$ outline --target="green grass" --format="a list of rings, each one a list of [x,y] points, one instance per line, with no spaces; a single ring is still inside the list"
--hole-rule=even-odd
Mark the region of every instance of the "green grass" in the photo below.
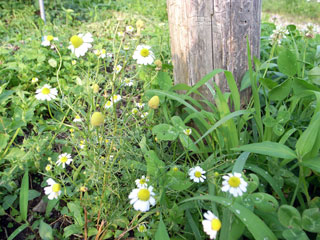
[[[280,14],[285,16],[290,19],[294,19],[294,22],[307,22],[309,21],[320,24],[320,3],[317,3],[316,0],[311,0],[308,2],[305,0],[262,0],[262,6],[263,12],[274,14]]]

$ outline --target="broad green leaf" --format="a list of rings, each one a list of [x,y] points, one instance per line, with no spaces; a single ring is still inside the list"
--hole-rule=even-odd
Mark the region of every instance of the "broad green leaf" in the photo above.
[[[20,213],[23,220],[26,221],[27,219],[28,207],[28,203],[29,185],[29,179],[28,168],[26,168],[25,173],[22,179],[20,191],[20,197],[19,201]]]
[[[48,217],[50,216],[52,210],[56,205],[59,201],[59,199],[52,199],[54,200],[49,200],[46,208],[45,216]]]
[[[41,238],[41,239],[46,240],[51,240],[53,239],[52,230],[51,226],[43,221],[41,219],[39,230],[39,234]]]
[[[158,74],[157,78],[158,84],[159,85],[161,90],[169,90],[172,86],[172,80],[168,73],[166,72],[162,72],[161,70]]]
[[[178,135],[180,136],[179,137],[180,141],[185,149],[186,149],[195,153],[198,153],[199,152],[199,148],[196,146],[191,138],[183,133]]]
[[[295,229],[287,229],[283,231],[283,237],[287,240],[309,240],[309,239],[305,232],[301,230]]]
[[[159,173],[163,173],[165,169],[166,166],[164,162],[159,159],[156,153],[152,150],[149,150],[144,156],[146,160],[147,164],[147,171],[148,175],[154,177],[158,176]]]
[[[285,99],[289,94],[291,91],[292,83],[292,79],[290,78],[288,79],[276,87],[275,87],[271,90],[270,90],[268,95],[270,99],[270,100],[275,101],[281,101]]]
[[[15,237],[19,234],[30,225],[27,223],[26,223],[24,224],[19,227],[9,236],[7,240],[11,240],[15,239]]]
[[[298,67],[296,55],[292,52],[289,49],[285,48],[279,54],[277,62],[278,64],[279,69],[282,73],[287,75],[290,76],[294,76],[298,71]]]
[[[245,168],[249,170],[254,172],[259,175],[267,181],[273,189],[278,195],[280,197],[281,201],[282,204],[286,204],[286,198],[285,198],[283,193],[277,181],[276,181],[271,177],[269,173],[262,169],[252,164],[247,164],[247,165]]]
[[[295,95],[300,94],[306,90],[320,91],[320,88],[316,87],[315,85],[311,84],[304,80],[296,78],[294,78],[293,81],[293,86],[292,84],[293,91]]]
[[[269,90],[270,90],[276,87],[277,85],[278,87],[278,83],[268,78],[260,78],[259,81],[263,86]]]
[[[10,138],[10,136],[8,134],[2,133],[0,135],[0,151],[6,147],[7,143]]]
[[[83,230],[82,226],[75,224],[71,224],[73,225],[70,225],[64,228],[64,232],[63,236],[66,238],[68,238],[72,235],[74,234],[78,234],[82,232]]]
[[[41,194],[41,193],[35,190],[32,189],[28,191],[28,201],[30,201],[40,196]]]
[[[269,156],[279,158],[289,159],[293,159],[297,157],[296,156],[295,152],[288,147],[282,144],[274,142],[264,141],[266,142],[256,143],[241,146],[237,148],[231,149],[233,150],[240,151],[238,150],[243,151],[255,153]]]
[[[161,124],[154,126],[152,129],[152,133],[156,136],[158,140],[168,141],[172,141],[176,140],[179,134],[179,133],[176,128],[168,124]]]
[[[264,212],[274,212],[278,210],[279,205],[278,201],[271,195],[266,193],[254,193],[250,195],[252,201],[256,209],[257,209]]]
[[[155,234],[155,240],[170,240],[168,233],[166,229],[166,227],[162,219],[161,219],[158,226],[157,230]]]
[[[320,112],[318,112],[312,120],[308,127],[307,128],[302,134],[299,138],[296,144],[296,151],[299,156],[302,157],[311,151],[315,143],[315,141],[317,138],[320,126],[319,127],[320,116]]]
[[[314,83],[318,85],[320,85],[320,67],[317,66],[315,67],[308,72],[308,76],[310,80]]]
[[[3,198],[2,202],[3,200],[3,204],[2,206],[4,210],[7,210],[13,203],[16,200],[17,196],[18,195],[7,195]]]
[[[192,186],[192,182],[185,180],[188,179],[187,175],[179,170],[175,171],[174,170],[170,170],[167,174],[167,175],[169,178],[168,183],[168,187],[176,191],[183,191],[187,189]]]
[[[309,232],[320,233],[320,213],[319,208],[311,208],[303,211],[302,216],[302,228],[307,231]]]
[[[69,209],[69,210],[73,216],[75,220],[76,224],[82,226],[84,224],[83,221],[83,217],[81,215],[81,210],[80,203],[78,202],[68,202],[67,205]]]
[[[283,126],[280,124],[278,123],[274,125],[272,129],[274,134],[275,134],[280,137],[281,136],[284,134],[285,130]]]
[[[241,173],[249,156],[250,152],[243,152],[243,154],[242,152],[238,158],[237,158],[232,171],[234,173]]]
[[[320,157],[316,157],[316,158],[309,159],[303,160],[303,161],[299,163],[301,165],[309,168],[313,171],[320,173]]]
[[[281,224],[286,227],[291,228],[297,229],[301,229],[301,216],[298,210],[292,206],[288,205],[281,205],[278,211],[278,218]]]
[[[190,201],[202,200],[213,201],[222,205],[232,211],[235,216],[238,217],[247,228],[249,232],[253,235],[254,239],[261,239],[276,240],[277,238],[264,222],[256,215],[245,207],[240,204],[235,202],[232,200],[225,198],[216,196],[204,195],[205,196],[201,196],[195,197],[182,201],[182,203]]]

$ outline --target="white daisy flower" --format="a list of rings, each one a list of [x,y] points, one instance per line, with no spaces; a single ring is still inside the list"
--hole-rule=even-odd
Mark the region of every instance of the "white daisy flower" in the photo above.
[[[122,66],[121,65],[117,65],[114,70],[115,70],[117,74],[122,70]]]
[[[133,55],[133,59],[137,60],[137,64],[139,64],[148,65],[153,63],[154,59],[155,58],[153,52],[149,49],[151,49],[151,47],[146,45],[138,45]]]
[[[56,162],[58,166],[61,164],[62,164],[62,167],[65,168],[65,165],[68,165],[73,161],[70,154],[66,153],[62,153],[64,154],[60,154],[58,158],[58,161]]]
[[[106,53],[106,55],[108,58],[112,58],[113,56],[113,54],[111,53]]]
[[[147,231],[147,229],[145,225],[146,224],[139,224],[137,228],[137,230],[141,233],[143,233]]]
[[[125,86],[133,86],[134,84],[133,80],[131,79],[125,78],[124,81],[123,80]]]
[[[44,46],[50,46],[52,41],[54,40],[56,41],[59,39],[56,37],[51,36],[53,35],[46,35],[48,36],[43,36],[41,45]]]
[[[51,200],[55,198],[56,199],[58,199],[58,197],[61,193],[61,186],[60,184],[55,182],[53,179],[50,178],[46,181],[49,186],[44,188],[45,194],[48,195],[48,199]]]
[[[52,87],[48,84],[45,84],[43,87],[37,90],[36,91],[36,99],[40,100],[44,100],[51,101],[51,100],[56,98],[57,94],[57,92],[56,88],[50,88]]]
[[[149,180],[149,178],[144,176],[143,175],[140,179],[136,179],[135,182],[138,188],[147,188],[147,183]]]
[[[74,122],[82,122],[82,120],[80,116],[78,115],[76,115],[73,121]]]
[[[241,173],[233,173],[235,174],[230,173],[226,176],[223,176],[224,182],[223,180],[222,185],[223,185],[221,189],[224,192],[228,192],[234,196],[235,197],[244,195],[242,194],[247,191],[247,189],[248,183],[243,180]]]
[[[49,172],[50,170],[51,172],[52,166],[53,165],[48,164],[47,164],[45,168],[45,170]]]
[[[91,33],[86,33],[84,36],[83,34],[73,35],[70,39],[70,41],[71,45],[67,48],[69,49],[74,53],[76,57],[84,56],[88,50],[88,49],[92,47],[91,42],[92,44],[93,40]]]
[[[131,26],[126,26],[126,32],[131,32],[129,33],[133,32],[134,28]]]
[[[150,205],[153,206],[157,203],[156,202],[153,196],[156,194],[153,192],[153,188],[154,187],[150,186],[147,188],[143,188],[133,189],[131,193],[129,194],[130,204],[132,204],[135,210],[143,212],[147,212],[150,208]]]
[[[221,226],[221,222],[211,211],[207,211],[204,215],[205,220],[202,221],[203,228],[205,233],[209,235],[210,239],[215,239],[217,235],[217,232],[220,230]]]
[[[119,95],[114,95],[111,97],[111,101],[114,103],[115,103],[121,100],[123,98]]]
[[[146,105],[143,103],[135,103],[136,107],[139,107],[137,108],[141,109]]]
[[[112,101],[108,100],[105,105],[106,110],[107,109],[112,107],[113,105]]]
[[[190,169],[189,172],[190,179],[197,183],[202,182],[206,179],[206,176],[203,175],[206,173],[201,167],[197,166],[195,167]]]
[[[190,136],[192,133],[192,129],[188,128],[188,129],[183,130],[184,134],[188,136]]]
[[[36,84],[34,83],[38,82],[38,78],[34,77],[33,77],[31,81],[32,84]]]
[[[74,65],[78,62],[76,60],[72,60],[72,65]]]

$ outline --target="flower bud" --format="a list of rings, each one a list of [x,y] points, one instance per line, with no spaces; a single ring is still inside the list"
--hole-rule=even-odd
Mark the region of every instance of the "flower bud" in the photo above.
[[[149,100],[148,105],[149,107],[153,109],[157,109],[159,106],[160,100],[158,96],[154,96]]]
[[[104,117],[102,113],[100,112],[95,112],[91,117],[91,125],[95,126],[99,126],[103,125],[104,121]]]

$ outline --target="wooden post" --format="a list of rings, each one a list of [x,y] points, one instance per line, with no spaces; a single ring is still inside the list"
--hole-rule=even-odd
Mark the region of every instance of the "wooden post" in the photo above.
[[[172,60],[174,67],[174,75],[175,83],[185,83],[189,85],[193,85],[208,73],[215,69],[220,68],[228,70],[232,72],[237,82],[237,85],[240,86],[242,78],[248,68],[247,61],[247,46],[246,37],[248,36],[251,46],[251,51],[253,56],[259,57],[261,10],[261,0],[167,0],[168,15],[170,31]],[[229,88],[223,74],[216,76],[215,81],[224,93]],[[206,86],[199,89],[209,99],[213,99]],[[242,104],[245,104],[250,92],[242,93]]]

